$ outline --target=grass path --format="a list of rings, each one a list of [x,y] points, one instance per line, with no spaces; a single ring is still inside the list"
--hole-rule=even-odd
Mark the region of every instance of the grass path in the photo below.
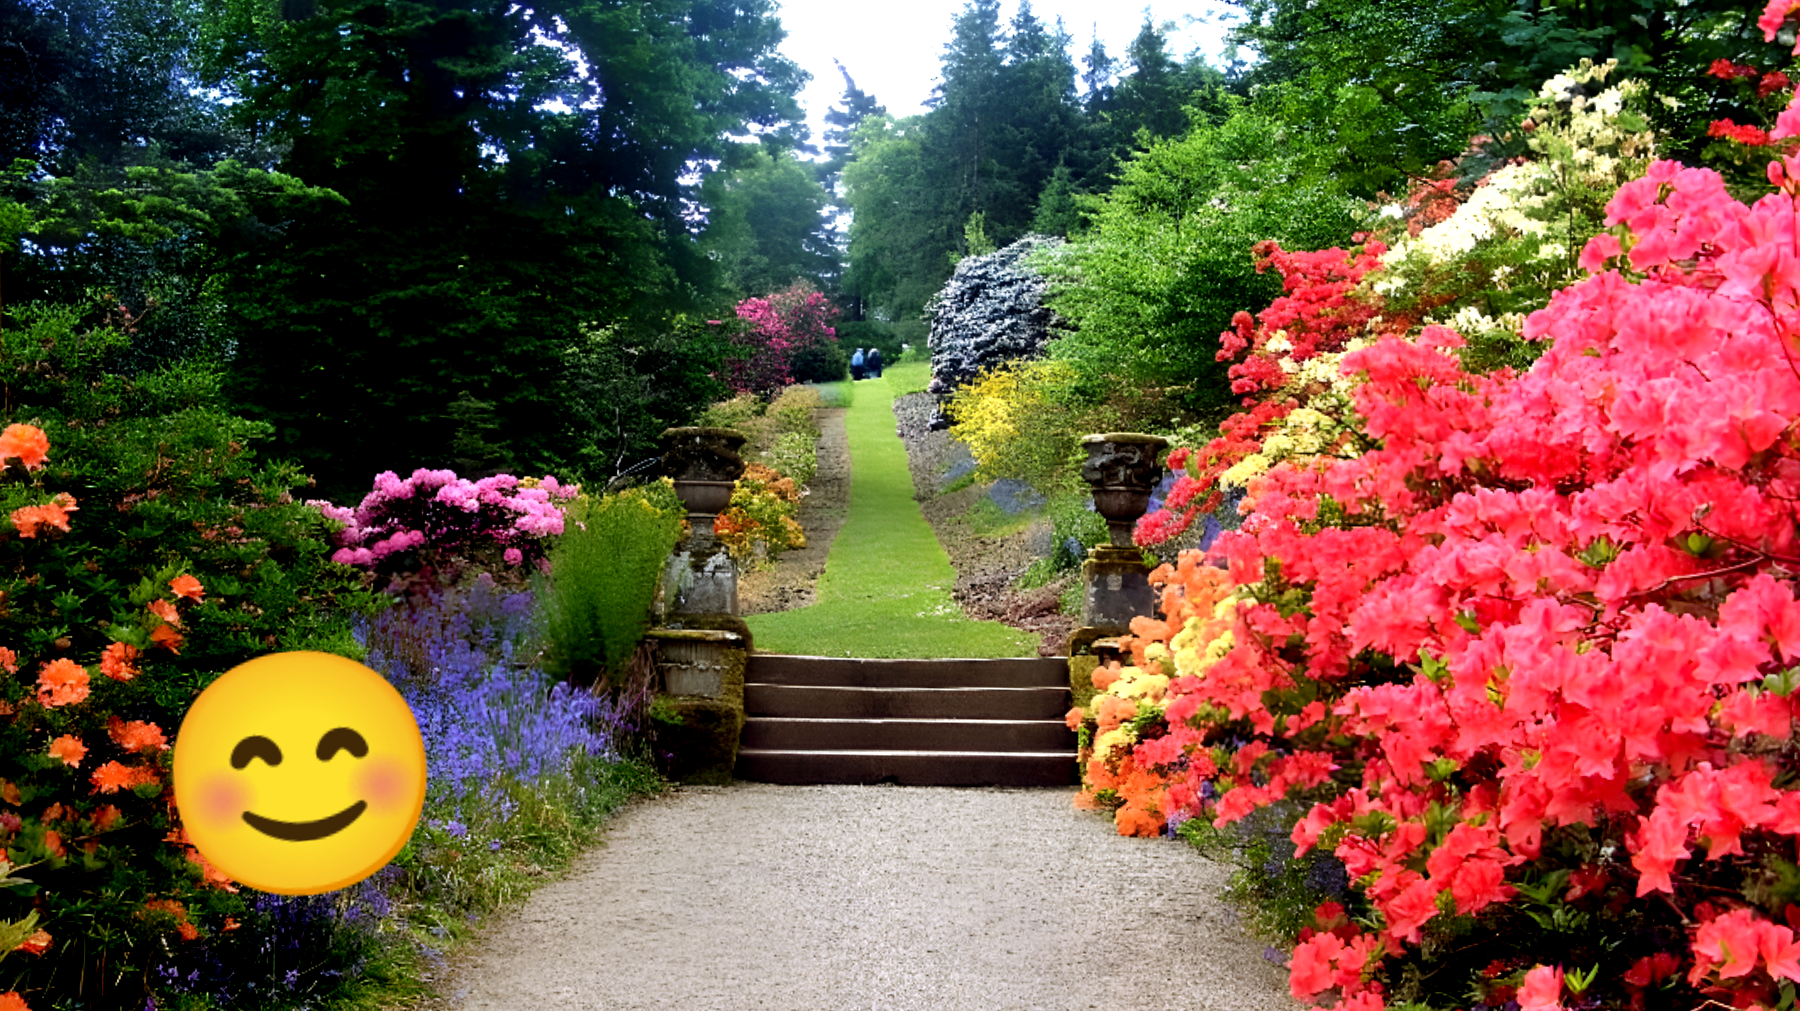
[[[922,364],[890,367],[883,378],[858,382],[845,421],[852,464],[849,512],[830,549],[814,607],[747,617],[758,650],[809,655],[910,658],[1035,656],[1036,638],[1000,623],[969,620],[950,596],[957,574],[915,501],[905,448],[898,436],[892,407],[895,386],[911,387]]]

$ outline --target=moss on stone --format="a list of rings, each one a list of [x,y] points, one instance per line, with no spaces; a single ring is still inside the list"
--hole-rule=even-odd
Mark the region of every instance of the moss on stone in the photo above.
[[[679,782],[716,785],[730,784],[745,718],[744,685],[747,652],[741,649],[727,649],[723,651],[722,694],[717,698],[663,694],[657,697],[664,708],[680,719],[680,724],[661,723],[656,728],[657,748],[664,775]]]
[[[1085,710],[1089,707],[1096,692],[1092,679],[1092,675],[1099,665],[1099,658],[1088,653],[1087,655],[1071,656],[1068,664],[1072,704]]]
[[[749,626],[742,618],[734,615],[716,614],[685,614],[674,616],[663,626],[663,630],[716,630],[734,632],[743,638],[743,649],[747,652],[754,650],[753,635]]]

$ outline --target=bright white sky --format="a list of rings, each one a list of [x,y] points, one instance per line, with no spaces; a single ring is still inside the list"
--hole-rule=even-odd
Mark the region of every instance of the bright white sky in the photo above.
[[[779,50],[813,75],[800,100],[812,130],[812,144],[822,143],[824,113],[842,96],[843,84],[832,59],[842,62],[858,86],[897,117],[918,114],[938,80],[941,56],[951,37],[953,20],[965,5],[964,0],[908,0],[904,3],[849,0],[781,0],[778,16],[788,35]],[[1089,0],[1033,0],[1034,16],[1052,28],[1059,15],[1074,40],[1071,49],[1078,71],[1096,30],[1109,55],[1120,60],[1144,21],[1145,8],[1138,4]],[[1215,0],[1163,0],[1149,9],[1156,22],[1176,22],[1168,44],[1171,54],[1184,59],[1197,50],[1216,66],[1220,65],[1226,23],[1235,12]],[[1002,0],[1002,26],[1007,26],[1017,11],[1017,0]]]

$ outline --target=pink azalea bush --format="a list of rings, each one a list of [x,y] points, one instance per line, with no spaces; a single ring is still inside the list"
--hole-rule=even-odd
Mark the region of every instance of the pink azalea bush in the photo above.
[[[549,539],[563,532],[564,515],[560,504],[578,496],[580,486],[560,484],[552,475],[539,480],[499,475],[472,481],[458,477],[453,471],[420,469],[404,480],[391,470],[375,477],[374,488],[354,510],[323,501],[308,502],[345,527],[335,533],[333,561],[365,568],[385,581],[389,588],[414,582],[448,582],[463,567],[497,554],[498,568],[514,569],[543,562]]]
[[[1168,776],[1166,815],[1227,825],[1287,799],[1312,802],[1291,835],[1298,852],[1331,851],[1355,883],[1357,909],[1322,908],[1292,957],[1292,993],[1336,1008],[1377,1009],[1394,1000],[1489,1007],[1788,1007],[1800,977],[1800,796],[1793,729],[1800,681],[1800,360],[1800,156],[1769,164],[1773,192],[1748,205],[1731,197],[1718,173],[1661,161],[1607,204],[1608,232],[1587,243],[1579,262],[1590,273],[1526,319],[1524,336],[1550,345],[1528,373],[1469,374],[1454,355],[1464,339],[1448,327],[1428,326],[1413,340],[1392,332],[1341,359],[1355,383],[1343,422],[1368,442],[1360,455],[1283,461],[1251,481],[1243,529],[1221,535],[1214,549],[1240,594],[1216,654],[1168,635],[1167,734],[1135,746],[1133,759]]]

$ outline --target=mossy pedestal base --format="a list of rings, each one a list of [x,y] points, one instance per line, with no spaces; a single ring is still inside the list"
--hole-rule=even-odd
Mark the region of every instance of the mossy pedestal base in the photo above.
[[[1110,636],[1129,633],[1131,618],[1138,616],[1154,616],[1158,601],[1148,581],[1149,567],[1145,565],[1140,549],[1106,545],[1090,549],[1088,560],[1083,565],[1084,591],[1081,619],[1084,626]]]
[[[749,641],[734,631],[696,628],[657,628],[646,634],[656,647],[659,681],[652,721],[659,766],[664,775],[681,783],[730,784],[745,716],[744,675]]]
[[[1085,710],[1090,706],[1097,691],[1092,680],[1093,673],[1107,662],[1126,659],[1117,639],[1109,636],[1099,629],[1084,627],[1072,632],[1068,645],[1069,664],[1068,665],[1072,704]]]

